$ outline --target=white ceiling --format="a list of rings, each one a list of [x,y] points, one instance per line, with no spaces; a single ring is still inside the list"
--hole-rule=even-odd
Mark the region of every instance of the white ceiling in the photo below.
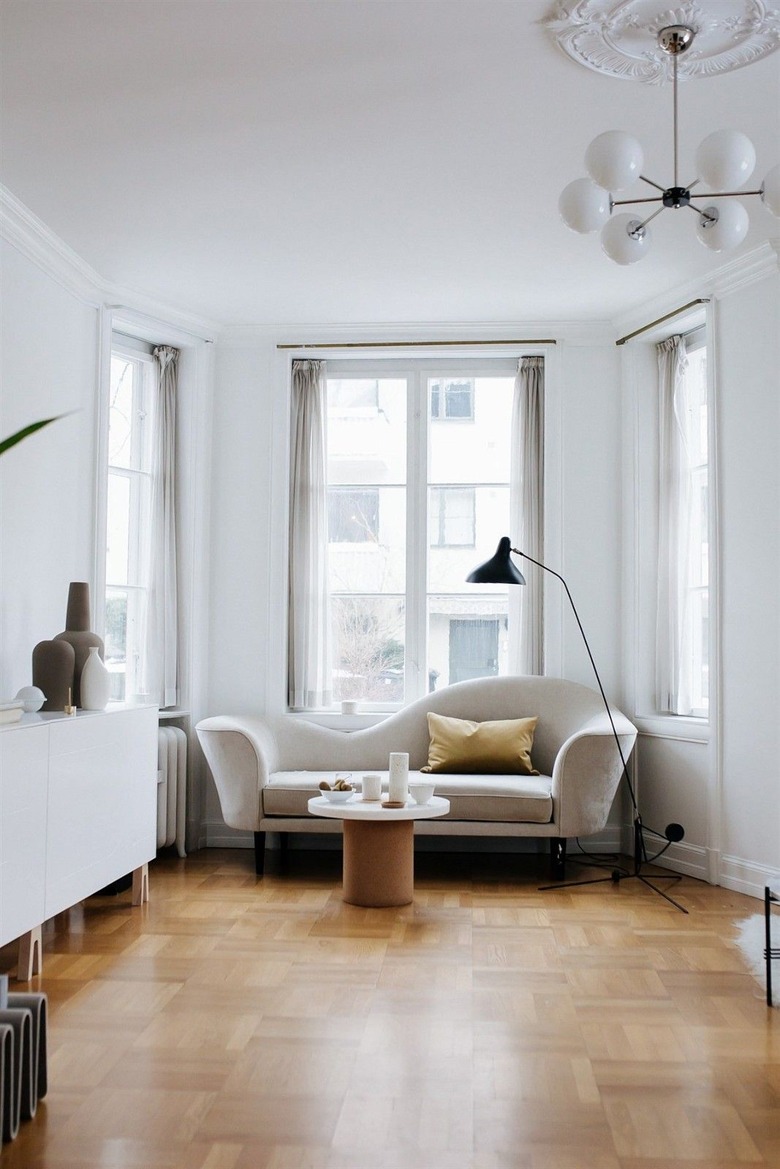
[[[552,11],[552,0],[2,0],[2,182],[105,279],[221,323],[482,322],[609,318],[729,259],[709,252],[697,241],[692,213],[666,211],[654,222],[653,252],[636,266],[620,269],[601,253],[597,237],[571,234],[557,216],[557,196],[568,181],[584,173],[583,153],[600,131],[618,127],[637,133],[646,149],[645,174],[671,186],[671,90],[601,76],[572,62],[552,43],[540,20]],[[780,157],[780,52],[745,69],[681,85],[680,170],[691,170],[696,144],[711,130],[728,125],[748,133],[758,150],[755,187]],[[780,223],[754,197],[745,200],[752,227],[737,256],[779,235]]]

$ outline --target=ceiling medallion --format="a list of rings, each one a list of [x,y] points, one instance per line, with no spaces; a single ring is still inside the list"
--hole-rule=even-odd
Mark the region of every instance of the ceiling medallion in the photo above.
[[[542,22],[563,51],[575,61],[593,70],[620,78],[660,84],[672,78],[672,62],[656,41],[662,28],[674,25],[688,26],[695,31],[696,45],[679,63],[679,80],[718,75],[758,61],[780,47],[780,8],[757,0],[707,0],[703,5],[692,0],[673,8],[663,8],[660,0],[580,0],[576,3],[557,3],[554,15]]]

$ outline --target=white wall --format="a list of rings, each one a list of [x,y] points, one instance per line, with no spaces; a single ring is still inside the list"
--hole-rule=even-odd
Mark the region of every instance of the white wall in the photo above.
[[[764,866],[777,877],[780,861],[780,275],[776,274],[723,298],[718,307],[718,358],[721,508],[722,654],[722,761],[721,863],[723,874],[738,888],[741,881],[761,880]]]
[[[654,638],[657,433],[655,339],[651,333],[625,348],[623,374],[626,511],[624,515],[625,649],[626,712],[641,728],[636,754],[639,801],[645,823],[661,830],[673,820],[685,826],[685,839],[667,854],[674,868],[752,895],[763,895],[763,885],[780,874],[780,528],[780,282],[776,257],[768,249],[741,278],[737,270],[696,293],[710,296],[709,338],[713,375],[715,441],[711,455],[717,482],[712,553],[711,605],[714,629],[711,648],[711,708],[709,722],[656,715],[652,708]],[[686,326],[677,318],[665,326],[666,333]],[[672,295],[666,309],[686,301],[685,295]],[[647,311],[647,320],[659,316],[658,304]]]
[[[0,433],[5,436],[36,420],[68,411],[78,411],[23,441],[0,458],[0,701],[12,698],[20,687],[31,683],[31,655],[34,645],[63,631],[69,581],[93,579],[93,517],[95,417],[98,353],[98,310],[67,291],[9,243],[1,241],[4,299],[0,361]]]
[[[284,708],[286,683],[285,634],[285,561],[288,446],[288,359],[275,350],[279,330],[258,331],[250,340],[226,340],[217,345],[214,419],[212,428],[209,677],[208,707],[211,713],[275,712]],[[619,366],[612,337],[563,325],[546,327],[545,336],[558,335],[562,340],[548,358],[548,384],[552,401],[549,422],[547,561],[567,577],[608,693],[617,702],[620,697],[620,483],[621,479]],[[593,685],[592,671],[558,581],[546,578],[550,671]],[[222,826],[213,789],[208,799],[208,839],[214,844],[231,838]],[[449,327],[454,335],[490,336],[489,327]],[[328,330],[310,328],[306,332],[321,339]],[[515,336],[531,335],[520,325],[514,324]]]

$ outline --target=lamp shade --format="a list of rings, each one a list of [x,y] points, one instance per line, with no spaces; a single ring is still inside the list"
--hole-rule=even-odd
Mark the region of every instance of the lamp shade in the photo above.
[[[650,233],[647,227],[643,228],[640,220],[630,213],[623,213],[612,218],[607,222],[601,232],[601,243],[603,251],[615,262],[621,265],[627,265],[637,262],[647,254],[650,240]]]
[[[563,190],[559,199],[559,210],[562,218],[569,228],[580,233],[586,233],[597,230],[610,218],[610,197],[608,191],[598,187],[590,178],[581,178],[573,181]]]
[[[618,191],[628,187],[639,178],[643,164],[643,153],[641,145],[636,138],[622,131],[606,131],[592,141],[586,151],[585,162],[587,171],[596,184],[608,191]]]
[[[718,252],[728,250],[739,245],[744,239],[749,227],[749,216],[743,205],[737,200],[729,201],[721,200],[715,205],[707,206],[699,217],[696,230],[699,241],[713,251]]]
[[[780,217],[780,164],[776,164],[767,174],[761,187],[761,197],[762,201],[769,211],[774,215]]]
[[[750,177],[756,164],[756,151],[750,139],[742,132],[729,129],[721,129],[710,134],[699,145],[696,155],[697,174],[704,181],[717,189],[742,186]]]
[[[511,540],[506,536],[501,538],[498,547],[494,556],[473,570],[466,578],[467,582],[479,584],[486,583],[525,585],[526,581],[511,559]]]

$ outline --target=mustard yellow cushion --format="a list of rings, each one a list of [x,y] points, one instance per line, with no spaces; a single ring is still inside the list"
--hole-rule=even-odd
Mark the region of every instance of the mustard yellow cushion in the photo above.
[[[420,771],[431,772],[539,775],[532,763],[531,750],[538,717],[478,722],[451,717],[429,712],[427,716],[430,739],[428,763]]]

